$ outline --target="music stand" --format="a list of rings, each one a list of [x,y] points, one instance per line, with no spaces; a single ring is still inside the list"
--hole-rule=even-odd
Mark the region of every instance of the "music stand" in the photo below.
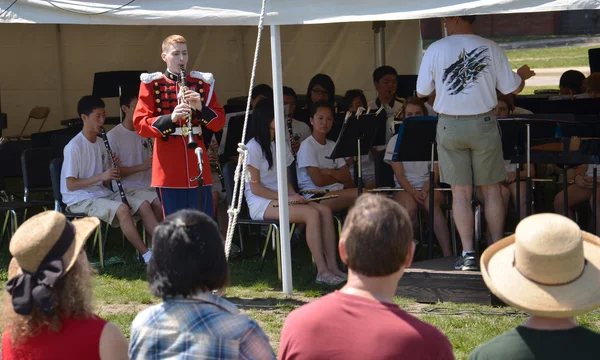
[[[242,113],[242,115],[231,116],[227,125],[227,131],[224,135],[225,140],[224,141],[223,157],[229,161],[230,158],[238,156],[238,143],[240,143],[242,135],[245,117]],[[246,141],[248,140],[250,134],[248,133]]]
[[[120,97],[122,93],[122,89],[127,89],[131,91],[137,90],[139,94],[140,80],[140,74],[147,72],[144,70],[132,70],[130,71],[118,71],[98,72],[94,74],[93,90],[92,94],[100,98],[109,98]],[[120,121],[122,122],[122,112],[119,106]]]
[[[547,118],[547,115],[533,115],[525,116],[518,115],[508,118],[497,118],[499,124],[502,136],[502,141],[504,160],[511,160],[511,164],[522,155],[526,155],[531,146],[531,140],[549,138],[553,138],[557,131],[557,124],[562,122],[567,123],[569,121],[560,117]],[[526,216],[531,215],[531,188],[532,182],[530,170],[531,161],[529,156],[527,156],[526,199]],[[517,218],[519,221],[521,216],[520,211],[520,169],[515,178],[516,193],[515,206]],[[521,162],[516,162],[518,170]],[[506,134],[511,136],[504,136]]]
[[[421,117],[412,117],[404,119],[398,130],[398,135],[394,149],[394,154],[391,161],[402,162],[425,161],[430,161],[429,184],[429,210],[428,214],[430,227],[428,243],[428,255],[429,259],[433,259],[434,197],[434,164],[437,159],[436,138],[438,118],[431,116],[425,116]]]
[[[1,113],[0,111],[0,138],[2,135],[2,130],[7,128],[7,114],[5,113]]]
[[[358,195],[362,194],[362,169],[360,156],[368,154],[372,146],[377,128],[385,126],[386,116],[384,112],[378,114],[374,113],[368,114],[363,114],[357,117],[355,113],[344,121],[342,125],[341,131],[334,148],[328,159],[332,159],[353,157],[357,164],[358,188]]]

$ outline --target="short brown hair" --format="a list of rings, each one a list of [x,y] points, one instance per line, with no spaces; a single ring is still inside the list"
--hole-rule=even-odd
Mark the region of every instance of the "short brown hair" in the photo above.
[[[422,110],[424,116],[428,116],[428,112],[427,108],[423,99],[413,96],[406,98],[405,104],[402,110],[402,117],[405,117],[406,107],[409,104],[413,105],[420,106]]]
[[[183,36],[179,35],[171,35],[164,39],[162,43],[162,52],[166,52],[168,49],[168,47],[177,43],[187,44],[186,40]]]
[[[397,272],[405,262],[409,247],[413,237],[412,222],[406,210],[396,202],[383,196],[368,194],[364,194],[359,197],[347,216],[341,236],[346,255],[346,261],[349,269],[361,274],[372,277],[386,276]]]

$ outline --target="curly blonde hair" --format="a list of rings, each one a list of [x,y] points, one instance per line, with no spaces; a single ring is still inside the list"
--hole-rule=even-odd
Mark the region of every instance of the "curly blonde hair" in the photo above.
[[[94,271],[87,259],[86,252],[82,252],[73,266],[55,285],[51,292],[53,300],[53,315],[47,317],[36,305],[30,315],[22,316],[14,312],[11,295],[4,291],[2,302],[3,305],[0,310],[0,329],[3,333],[6,329],[10,329],[11,344],[23,344],[28,338],[37,336],[41,329],[47,328],[58,333],[61,328],[61,317],[66,316],[79,319],[87,318],[93,315],[92,282]]]

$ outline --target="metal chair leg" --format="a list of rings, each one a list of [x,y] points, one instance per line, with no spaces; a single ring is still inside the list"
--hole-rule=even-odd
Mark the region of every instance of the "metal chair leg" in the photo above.
[[[474,220],[475,224],[474,250],[478,257],[480,254],[479,249],[481,238],[482,240],[482,227],[481,206],[479,203],[475,208]]]
[[[272,238],[275,244],[276,250],[277,263],[278,273],[278,279],[280,280],[282,279],[281,256],[281,252],[280,245],[279,241],[280,237],[279,229],[277,225],[273,224],[272,226],[273,226]]]

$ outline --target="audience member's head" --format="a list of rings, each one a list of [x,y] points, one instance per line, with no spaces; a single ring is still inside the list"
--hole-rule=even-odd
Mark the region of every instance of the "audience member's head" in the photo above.
[[[377,97],[382,101],[388,102],[394,99],[397,89],[397,80],[398,74],[396,70],[390,66],[380,66],[374,70],[372,77],[375,88],[377,92]]]
[[[402,111],[402,118],[406,118],[418,116],[428,116],[428,111],[422,98],[414,97],[407,97],[404,107]]]
[[[586,93],[591,97],[600,97],[600,73],[592,73],[591,75],[587,77],[584,81],[584,85]]]
[[[223,288],[228,284],[229,272],[225,256],[223,242],[217,225],[209,216],[198,211],[190,210],[181,210],[166,217],[166,219],[155,228],[153,239],[153,255],[148,267],[148,276],[151,292],[164,300],[177,296],[189,297],[201,292],[209,292]]]
[[[252,90],[251,95],[251,106],[253,110],[256,105],[257,103],[263,99],[273,99],[273,89],[268,85],[264,84],[260,84],[255,86]]]
[[[585,79],[585,75],[581,72],[576,70],[566,70],[561,76],[559,82],[560,95],[575,95],[580,94],[584,92],[583,87],[583,83]]]
[[[297,104],[297,95],[293,88],[285,86],[283,88],[283,95],[284,105],[285,105],[289,106],[287,115],[292,117],[295,113]]]
[[[333,106],[335,106],[335,86],[333,80],[328,75],[324,74],[316,74],[310,81],[307,90],[306,98],[307,104],[307,109],[310,109],[314,103],[316,103],[324,101],[328,102]]]
[[[574,221],[560,215],[547,213],[529,216],[519,223],[514,234],[494,244],[485,250],[481,257],[481,268],[483,279],[492,292],[506,303],[514,306],[533,316],[556,318],[567,318],[590,311],[600,306],[600,239],[592,234],[582,231]]]
[[[394,276],[400,277],[404,269],[410,265],[414,252],[412,222],[406,210],[396,202],[383,196],[366,194],[359,197],[353,207],[349,212],[345,221],[339,244],[339,250],[342,261],[347,264],[350,274],[352,273],[372,278]]]
[[[366,109],[367,107],[367,101],[365,96],[362,90],[358,89],[351,89],[346,92],[344,96],[344,102],[343,106],[346,111],[356,112],[358,108],[362,107]]]
[[[54,211],[46,211],[30,218],[18,228],[11,239],[9,249],[12,256],[8,270],[8,281],[0,313],[0,322],[3,328],[10,327],[12,343],[24,342],[30,337],[37,336],[40,329],[46,326],[52,331],[59,332],[65,316],[84,318],[92,316],[92,270],[85,252],[85,244],[88,238],[95,230],[99,224],[98,218],[86,218],[70,221],[61,213]]]

